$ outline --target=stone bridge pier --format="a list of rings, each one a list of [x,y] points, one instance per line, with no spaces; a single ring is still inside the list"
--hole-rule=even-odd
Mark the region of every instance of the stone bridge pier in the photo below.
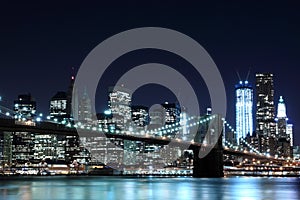
[[[223,167],[224,169],[223,162],[223,149],[222,140],[223,124],[220,115],[215,115],[215,117],[200,127],[196,135],[194,140],[202,144],[207,144],[207,146],[202,148],[199,146],[193,146],[192,148],[194,155],[194,164],[193,177],[224,177]],[[207,155],[201,159],[199,155],[199,151],[203,156],[203,153]],[[205,152],[200,152],[200,150],[203,151]]]

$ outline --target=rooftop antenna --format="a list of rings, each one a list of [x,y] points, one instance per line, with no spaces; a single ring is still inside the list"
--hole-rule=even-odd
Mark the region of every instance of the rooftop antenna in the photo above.
[[[75,78],[75,67],[72,66],[71,69],[71,79],[74,80]]]
[[[237,69],[236,72],[240,82],[242,81],[239,73]]]
[[[251,68],[251,67],[249,67],[248,73],[246,78],[247,82],[250,74]]]

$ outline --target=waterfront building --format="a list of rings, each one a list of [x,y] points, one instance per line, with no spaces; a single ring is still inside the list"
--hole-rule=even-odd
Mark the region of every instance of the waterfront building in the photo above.
[[[296,160],[300,160],[300,146],[293,146],[293,158]]]
[[[30,132],[16,132],[10,134],[11,140],[11,159],[12,163],[24,163],[35,158],[34,157],[35,134]]]

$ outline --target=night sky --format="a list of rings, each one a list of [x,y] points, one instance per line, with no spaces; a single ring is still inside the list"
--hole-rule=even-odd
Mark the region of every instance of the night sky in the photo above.
[[[236,70],[244,80],[250,68],[249,82],[255,85],[255,72],[269,72],[274,73],[275,95],[276,106],[280,95],[284,96],[287,107],[287,114],[290,120],[294,125],[294,132],[296,144],[300,145],[300,117],[299,73],[300,59],[300,4],[295,1],[283,1],[279,4],[272,1],[243,1],[243,5],[237,1],[224,1],[224,3],[177,3],[173,1],[156,2],[152,1],[145,2],[131,1],[113,4],[90,2],[77,3],[73,1],[68,2],[46,3],[25,1],[18,3],[0,3],[0,94],[2,98],[2,104],[12,107],[14,99],[20,94],[30,92],[37,100],[39,112],[47,113],[50,99],[56,92],[66,90],[70,82],[72,67],[79,68],[83,60],[92,49],[105,39],[122,31],[134,28],[152,26],[170,28],[181,32],[191,37],[197,41],[206,49],[217,65],[225,83],[227,94],[228,121],[234,124],[234,85],[239,81]],[[148,62],[158,62],[169,65],[180,71],[190,81],[201,100],[201,109],[203,114],[206,107],[210,104],[207,90],[200,76],[194,75],[188,63],[174,55],[166,52],[141,50],[127,54],[121,57],[112,64],[99,83],[96,100],[96,108],[99,113],[107,107],[107,87],[115,83],[121,75],[134,66]],[[174,101],[174,95],[165,88],[156,85],[141,87],[133,96],[133,103],[149,105],[167,100]]]

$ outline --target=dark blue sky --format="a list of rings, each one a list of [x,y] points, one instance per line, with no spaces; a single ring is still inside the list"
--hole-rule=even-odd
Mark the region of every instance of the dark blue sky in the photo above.
[[[42,112],[47,112],[50,98],[59,90],[66,90],[70,81],[71,67],[79,67],[88,53],[103,40],[115,34],[128,29],[147,26],[154,26],[170,28],[181,32],[197,40],[209,53],[219,68],[226,86],[228,105],[228,119],[234,125],[234,86],[238,81],[236,70],[240,73],[245,78],[250,67],[252,69],[248,80],[254,85],[255,72],[273,72],[275,77],[275,101],[283,94],[287,105],[287,113],[290,120],[294,124],[296,143],[300,145],[300,130],[299,126],[300,116],[300,98],[298,86],[300,60],[299,56],[300,48],[300,5],[294,1],[286,1],[279,3],[272,1],[242,1],[225,1],[221,3],[178,3],[174,1],[154,2],[156,1],[142,2],[134,1],[110,4],[90,1],[79,3],[75,1],[67,1],[51,3],[44,3],[27,1],[18,3],[0,3],[0,93],[3,97],[3,103],[12,106],[12,101],[21,93],[31,92],[38,102],[38,109]],[[174,56],[164,52],[152,51],[138,51],[122,57],[112,64],[97,94],[97,108],[99,112],[106,107],[106,86],[113,84],[124,71],[137,64],[154,60],[174,67],[187,66],[182,72],[191,82],[198,94],[203,100],[202,110],[209,105],[208,93],[200,77],[196,76],[189,68],[187,63]],[[145,104],[158,103],[165,99],[173,100],[173,96],[163,88],[147,86],[140,89],[134,96],[134,103]],[[147,90],[147,98],[144,97]]]

